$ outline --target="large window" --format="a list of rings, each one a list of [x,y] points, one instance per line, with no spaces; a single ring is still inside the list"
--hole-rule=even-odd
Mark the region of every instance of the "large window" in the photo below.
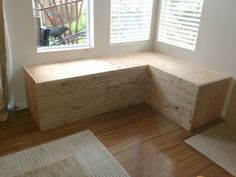
[[[110,43],[117,43],[130,42],[148,40],[150,37],[151,20],[152,16],[152,12],[153,0],[111,0],[111,14],[110,21],[111,19],[110,26]]]
[[[75,46],[76,47],[88,46],[90,42],[89,39],[89,0],[33,0],[34,17],[36,26],[37,36],[37,44],[38,48],[48,49],[57,48],[62,48]]]
[[[195,50],[200,22],[203,4],[203,0],[162,0],[161,5],[160,19],[159,24],[158,37],[158,41],[172,45],[180,47],[191,50]]]

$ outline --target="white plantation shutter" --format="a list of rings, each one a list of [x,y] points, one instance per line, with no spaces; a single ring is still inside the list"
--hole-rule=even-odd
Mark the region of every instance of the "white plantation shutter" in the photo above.
[[[203,4],[203,0],[162,0],[161,7],[159,26],[158,35],[158,41],[173,45],[191,50],[195,50],[196,43],[197,39],[201,16]]]
[[[111,0],[111,12],[110,33],[110,43],[117,43],[128,42],[139,41],[148,40],[150,37],[152,10],[153,0]]]

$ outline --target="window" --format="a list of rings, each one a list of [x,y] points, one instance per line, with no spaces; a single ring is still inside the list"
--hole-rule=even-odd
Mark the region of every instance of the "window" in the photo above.
[[[130,42],[148,40],[150,37],[151,20],[152,16],[152,10],[153,0],[111,0],[111,14],[110,21],[111,19],[110,30],[110,43],[117,43]]]
[[[203,0],[162,0],[160,16],[158,35],[158,41],[172,45],[180,47],[191,50],[195,50],[196,43],[197,39],[201,16],[203,4]]]
[[[37,44],[38,48],[46,48],[50,49],[55,48],[62,48],[76,46],[76,47],[80,46],[87,46],[90,44],[89,37],[89,25],[88,21],[89,17],[89,0],[33,0],[34,17],[37,34]]]

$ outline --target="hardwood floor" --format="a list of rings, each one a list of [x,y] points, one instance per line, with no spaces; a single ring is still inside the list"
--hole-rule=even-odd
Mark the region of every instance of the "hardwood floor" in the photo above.
[[[141,104],[117,111],[108,113],[96,117],[84,120],[58,128],[44,132],[40,132],[34,123],[32,118],[27,110],[20,111],[10,116],[9,120],[0,123],[0,155],[3,155],[60,138],[89,128],[109,150],[122,165],[132,177],[195,177],[199,176],[208,177],[233,177],[229,173],[184,143],[184,139],[193,135],[197,132],[188,132],[156,111],[143,104]]]

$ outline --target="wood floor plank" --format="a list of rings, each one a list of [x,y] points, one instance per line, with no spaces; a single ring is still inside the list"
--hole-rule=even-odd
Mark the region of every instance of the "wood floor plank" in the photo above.
[[[117,111],[104,114],[93,118],[89,118],[48,131],[40,132],[34,122],[28,110],[19,111],[11,114],[10,118],[5,122],[0,122],[0,155],[8,154],[14,152],[30,147],[44,143],[70,135],[79,132],[83,130],[90,129],[124,167],[131,176],[136,177],[195,177],[199,176],[210,177],[233,177],[229,173],[183,142],[183,140],[195,134],[203,129],[193,132],[189,132],[180,127],[175,123],[144,104],[141,104]]]

